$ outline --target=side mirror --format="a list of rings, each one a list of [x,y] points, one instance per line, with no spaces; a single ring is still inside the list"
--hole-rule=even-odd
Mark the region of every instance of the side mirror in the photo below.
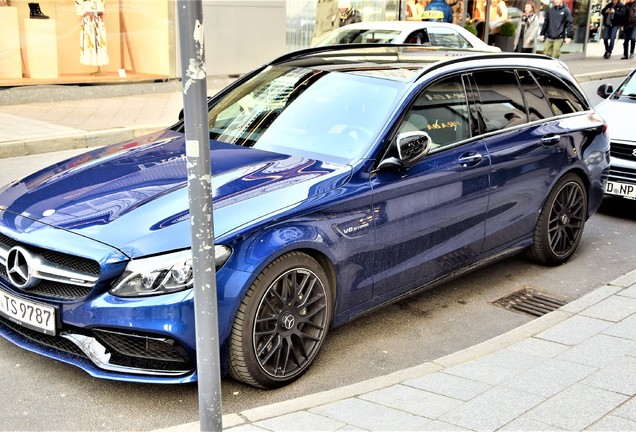
[[[597,88],[597,95],[605,99],[611,95],[614,91],[613,86],[609,84],[603,84]]]
[[[403,166],[407,167],[414,164],[429,153],[431,140],[429,135],[425,132],[417,131],[413,132],[405,132],[398,134],[397,143],[398,156],[401,161]]]

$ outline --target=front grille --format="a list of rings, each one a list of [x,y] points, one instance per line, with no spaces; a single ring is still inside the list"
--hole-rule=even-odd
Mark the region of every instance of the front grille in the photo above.
[[[53,336],[38,332],[21,326],[3,317],[0,317],[0,325],[15,333],[16,333],[29,340],[56,350],[72,354],[85,358],[87,357],[74,343],[64,338],[57,336]]]
[[[622,183],[636,183],[636,169],[629,168],[623,167],[610,166],[609,180]]]
[[[27,250],[33,255],[38,257],[52,267],[78,276],[74,277],[66,277],[63,282],[50,276],[45,276],[36,284],[21,291],[29,295],[69,301],[81,299],[87,296],[93,288],[92,282],[82,284],[77,282],[89,278],[96,280],[100,274],[100,265],[96,261],[72,255],[23,244],[3,234],[0,234],[0,249],[5,254],[13,247],[20,246]],[[21,290],[10,282],[5,265],[0,265],[0,278],[5,281],[6,285],[12,287],[17,291]]]
[[[636,145],[630,144],[619,143],[612,141],[610,145],[610,156],[626,160],[632,161],[636,161],[636,155],[634,155],[634,150],[636,149]]]

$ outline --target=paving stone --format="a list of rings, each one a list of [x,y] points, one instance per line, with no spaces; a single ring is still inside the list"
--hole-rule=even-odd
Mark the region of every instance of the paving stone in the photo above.
[[[268,431],[268,429],[264,429],[256,426],[252,424],[246,424],[238,426],[227,429],[224,429],[224,431],[229,432],[257,432]]]
[[[609,322],[589,317],[574,316],[559,324],[536,335],[535,337],[542,339],[564,344],[569,345],[575,345],[603,331],[612,325]]]
[[[625,297],[618,295],[614,295],[580,312],[580,315],[591,317],[614,322],[620,321],[630,315],[636,313],[636,298]]]
[[[636,272],[633,272],[634,276],[633,275],[634,281],[634,285],[621,291],[620,294],[621,296],[625,296],[633,298],[636,298]]]
[[[581,364],[568,362],[556,359],[551,359],[517,376],[504,384],[507,387],[513,388],[535,394],[546,398],[554,395],[596,372],[597,368]]]
[[[612,281],[611,284],[620,286],[629,287],[636,284],[636,271],[632,271]]]
[[[528,419],[523,415],[504,426],[499,430],[504,431],[521,431],[525,432],[530,431],[560,431],[565,429],[556,428],[555,426]]]
[[[496,385],[508,380],[519,373],[520,371],[507,368],[491,364],[478,360],[477,360],[447,369],[445,373],[456,375],[472,380],[481,382],[492,385]]]
[[[533,337],[526,339],[508,347],[509,350],[532,354],[533,355],[544,358],[551,358],[556,356],[566,350],[570,348],[568,345],[558,343],[544,340]]]
[[[310,412],[331,418],[332,419],[365,429],[376,431],[404,431],[425,430],[430,420],[367,401],[359,399],[351,398],[311,409]]]
[[[426,431],[452,431],[456,432],[469,431],[469,429],[467,429],[441,421],[436,420],[426,425]]]
[[[636,341],[602,334],[598,334],[576,346],[568,350],[557,357],[560,360],[583,364],[600,368],[606,365],[636,349]]]
[[[587,430],[594,431],[632,431],[636,430],[636,421],[634,421],[610,415],[601,419],[597,422],[585,429]]]
[[[636,341],[636,314],[634,314],[613,325],[607,329],[603,331],[603,334],[624,338]]]
[[[434,419],[463,403],[457,399],[403,385],[397,385],[360,396],[360,398],[367,400],[414,414],[431,419]]]
[[[301,411],[265,420],[253,423],[255,425],[262,428],[274,431],[335,431],[340,429],[345,426],[345,423],[305,411]]]
[[[439,372],[426,375],[420,378],[404,381],[403,384],[460,400],[467,401],[485,392],[491,388],[491,385],[442,372]]]
[[[512,370],[523,371],[532,367],[544,360],[543,358],[529,353],[524,353],[507,349],[502,349],[502,350],[489,354],[480,358],[479,361]]]
[[[568,430],[581,430],[595,422],[611,411],[627,399],[626,396],[580,384],[576,384],[552,397],[528,412],[525,416],[529,419],[545,423]]]
[[[618,416],[624,418],[629,419],[636,422],[636,398],[632,397],[632,398],[612,412],[612,415]]]
[[[636,357],[625,356],[616,360],[612,363],[604,367],[584,380],[584,384],[598,388],[611,391],[625,395],[632,396],[636,395]]]
[[[439,420],[477,431],[493,431],[507,424],[520,415],[542,402],[544,398],[521,391],[500,386],[494,388],[440,417]]]

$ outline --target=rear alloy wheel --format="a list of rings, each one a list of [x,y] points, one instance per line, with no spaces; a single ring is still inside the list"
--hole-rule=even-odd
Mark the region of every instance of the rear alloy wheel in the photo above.
[[[332,312],[332,295],[327,275],[317,261],[303,253],[292,252],[278,258],[266,267],[249,289],[239,307],[230,338],[229,371],[234,378],[259,388],[277,388],[288,384],[300,377],[314,361],[327,334]]]
[[[579,244],[587,217],[587,198],[584,186],[579,177],[573,174],[568,174],[561,179],[550,193],[543,207],[534,230],[533,239],[533,244],[530,250],[530,254],[535,261],[545,265],[557,265],[566,261],[574,252]]]

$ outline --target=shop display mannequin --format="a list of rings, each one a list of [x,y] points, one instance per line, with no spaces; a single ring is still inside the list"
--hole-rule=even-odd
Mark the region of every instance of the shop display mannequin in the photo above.
[[[105,9],[104,0],[75,0],[76,14],[80,16],[82,20],[80,31],[80,64],[97,66],[98,68],[94,75],[101,74],[101,66],[105,65],[109,63],[109,59],[107,51],[107,35],[104,23],[104,15]]]

